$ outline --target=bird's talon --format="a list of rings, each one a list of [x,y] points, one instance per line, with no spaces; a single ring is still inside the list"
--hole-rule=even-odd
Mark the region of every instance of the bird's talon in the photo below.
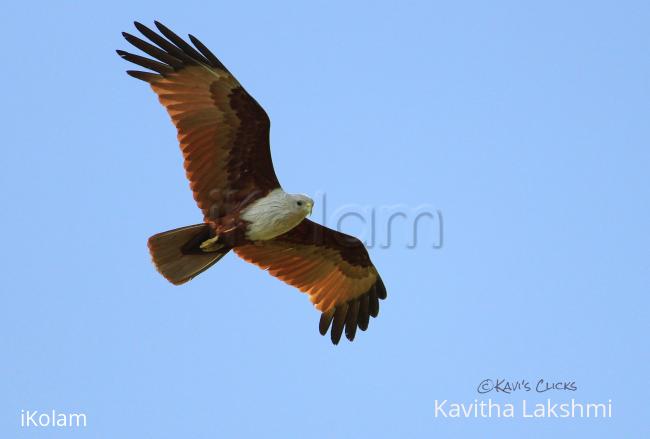
[[[219,236],[215,236],[215,237],[209,239],[201,243],[200,246],[201,250],[208,252],[211,251],[216,251],[218,250],[223,246],[217,243]]]

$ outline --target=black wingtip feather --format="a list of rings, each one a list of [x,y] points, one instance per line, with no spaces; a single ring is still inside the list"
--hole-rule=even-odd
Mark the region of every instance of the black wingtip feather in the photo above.
[[[167,40],[146,26],[136,21],[134,24],[136,28],[140,33],[162,49],[166,51],[173,56],[189,64],[196,64],[198,60],[195,60],[185,53],[178,47]]]
[[[331,340],[334,345],[338,344],[341,338],[343,331],[346,319],[347,314],[349,307],[347,303],[345,303],[337,307],[334,316],[331,332]]]
[[[370,316],[374,317],[372,318],[377,317],[377,316],[379,312],[379,303],[375,287],[372,287],[368,294],[369,296],[369,310]]]
[[[209,61],[212,66],[225,70],[227,70],[221,62],[202,42],[191,34],[189,34],[189,38],[194,45],[205,57]]]
[[[358,324],[360,330],[365,331],[368,327],[370,317],[369,308],[369,298],[368,294],[365,294],[359,298],[360,305],[359,309]]]
[[[375,284],[377,295],[379,299],[383,300],[387,298],[387,292],[384,284],[380,276],[378,274],[377,276],[377,280]]]
[[[168,74],[173,72],[174,70],[166,64],[147,58],[124,51],[120,50],[115,51],[124,59],[142,67],[149,69],[161,74]]]
[[[331,312],[327,312],[329,313],[322,313],[321,316],[319,324],[319,330],[320,334],[324,336],[327,332],[328,331],[335,313]]]
[[[180,37],[164,25],[158,21],[154,21],[155,24],[159,31],[170,41],[177,46],[184,52],[190,56],[203,64],[210,65],[210,62],[200,53]]]
[[[122,32],[122,34],[129,43],[156,59],[171,66],[176,69],[182,68],[185,65],[182,61],[159,48],[137,37],[126,32]]]
[[[346,318],[345,329],[345,333],[346,337],[349,341],[353,341],[355,337],[358,321],[359,312],[359,308],[360,304],[358,299],[351,302]]]
[[[162,77],[160,75],[148,72],[139,71],[133,70],[127,70],[126,73],[130,76],[143,81],[150,83],[160,78]]]

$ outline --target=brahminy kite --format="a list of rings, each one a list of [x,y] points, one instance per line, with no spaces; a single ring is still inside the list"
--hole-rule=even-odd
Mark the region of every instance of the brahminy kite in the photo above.
[[[188,36],[194,47],[159,22],[154,22],[160,34],[137,22],[135,26],[149,42],[125,32],[123,38],[152,58],[117,50],[121,57],[150,71],[128,70],[128,74],[149,84],[169,114],[177,130],[186,173],[195,200],[203,213],[203,223],[163,232],[149,238],[148,247],[157,270],[174,285],[183,284],[212,266],[232,249],[239,256],[309,295],[311,301],[321,313],[319,331],[324,336],[330,328],[332,342],[337,345],[343,332],[350,341],[354,339],[357,328],[366,331],[370,318],[378,315],[380,299],[386,299],[386,289],[362,242],[353,237],[315,223],[305,217],[312,212],[313,200],[305,195],[288,194],[282,190],[273,168],[269,140],[270,121],[265,111],[244,89],[229,71],[206,46],[193,36]]]

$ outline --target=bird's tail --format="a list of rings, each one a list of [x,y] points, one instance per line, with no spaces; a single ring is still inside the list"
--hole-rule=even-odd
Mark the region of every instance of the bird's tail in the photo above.
[[[209,252],[203,251],[200,245],[210,238],[210,227],[206,224],[197,224],[160,233],[149,238],[148,247],[157,270],[169,281],[175,285],[179,285],[185,283],[204,271],[217,262],[230,251],[231,247],[225,246]]]

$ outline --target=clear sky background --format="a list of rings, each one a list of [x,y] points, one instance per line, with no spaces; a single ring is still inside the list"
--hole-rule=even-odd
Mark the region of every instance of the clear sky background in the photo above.
[[[650,243],[650,5],[645,1],[435,2],[105,2],[4,3],[0,23],[2,42],[2,105],[0,301],[0,438],[338,438],[531,437],[648,438]],[[341,206],[383,209],[400,204],[408,213],[424,205],[442,212],[445,244],[434,250],[425,234],[416,249],[407,249],[411,228],[396,225],[391,247],[369,249],[388,287],[388,297],[368,331],[335,347],[317,332],[318,313],[303,294],[231,254],[185,287],[172,287],[152,268],[145,242],[151,234],[201,221],[185,179],[173,126],[148,86],[123,74],[128,66],[113,51],[128,48],[119,32],[133,30],[133,19],[151,25],[157,18],[180,34],[194,33],[215,52],[270,114],[272,150],[278,176],[287,191],[326,195],[328,224]],[[554,401],[613,402],[613,419],[435,419],[434,400],[474,402],[478,383],[485,378],[575,380],[578,391],[550,393]],[[73,431],[20,429],[20,409],[86,412],[89,427]],[[544,400],[549,394],[484,395],[502,403]],[[347,232],[366,233],[352,218],[342,225]],[[314,219],[323,220],[323,202],[315,206]]]

